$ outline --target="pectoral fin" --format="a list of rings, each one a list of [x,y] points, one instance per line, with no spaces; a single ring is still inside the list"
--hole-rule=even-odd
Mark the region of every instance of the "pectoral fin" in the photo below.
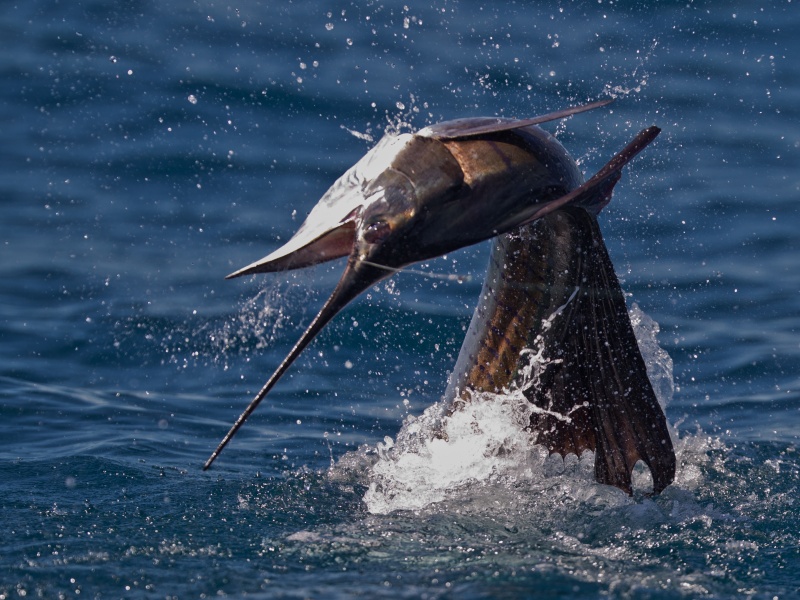
[[[610,104],[614,100],[610,98],[583,105],[575,106],[536,117],[525,119],[509,119],[494,117],[464,118],[445,122],[426,127],[419,131],[417,135],[443,140],[467,139],[521,128],[561,119]]]

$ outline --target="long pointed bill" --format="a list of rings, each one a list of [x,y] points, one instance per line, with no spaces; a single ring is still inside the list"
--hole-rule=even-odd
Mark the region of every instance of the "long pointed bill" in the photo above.
[[[391,271],[357,261],[355,258],[351,258],[335,290],[286,357],[237,420],[204,465],[203,470],[207,470],[225,447],[273,387],[307,346],[337,313],[353,299],[370,286],[391,275]]]

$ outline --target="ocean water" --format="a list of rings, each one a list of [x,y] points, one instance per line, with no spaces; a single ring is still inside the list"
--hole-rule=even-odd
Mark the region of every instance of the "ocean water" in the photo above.
[[[246,597],[571,598],[800,598],[800,243],[800,45],[797,1],[524,3],[436,0],[428,4],[393,2],[125,2],[5,2],[0,17],[0,207],[0,499],[4,534],[0,543],[0,598]],[[527,117],[610,96],[614,105],[548,125],[589,175],[646,125],[658,124],[664,132],[626,171],[600,221],[673,429],[679,464],[675,483],[658,496],[627,495],[591,480],[591,457],[548,458],[521,438],[509,398],[486,398],[451,433],[452,445],[419,434],[438,405],[478,295],[487,258],[486,244],[427,263],[384,282],[347,308],[309,348],[207,473],[200,466],[332,290],[343,263],[225,282],[224,275],[267,254],[290,236],[327,187],[388,130],[410,130],[451,118],[488,115]]]

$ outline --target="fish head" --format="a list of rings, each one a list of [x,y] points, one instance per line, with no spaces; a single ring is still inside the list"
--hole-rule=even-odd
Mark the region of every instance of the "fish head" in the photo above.
[[[359,161],[339,178],[322,197],[292,238],[273,253],[231,274],[228,278],[257,273],[301,268],[347,256],[349,268],[358,270],[367,265],[383,266],[384,276],[407,265],[432,258],[495,236],[514,228],[580,182],[580,173],[561,145],[547,133],[534,125],[520,129],[453,138],[437,135],[435,128],[427,128],[416,134],[387,135]]]

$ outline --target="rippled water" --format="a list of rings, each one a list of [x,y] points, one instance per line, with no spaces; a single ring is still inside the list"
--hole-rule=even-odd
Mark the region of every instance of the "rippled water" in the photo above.
[[[221,595],[268,597],[623,597],[791,598],[799,595],[800,270],[797,265],[800,72],[797,2],[570,3],[550,6],[473,2],[247,5],[139,1],[120,5],[81,1],[10,4],[2,11],[0,233],[0,497],[6,534],[0,544],[0,597],[186,597]],[[628,496],[593,482],[590,457],[560,461],[533,450],[473,459],[474,471],[449,470],[446,445],[420,460],[397,450],[408,427],[440,398],[481,285],[487,248],[466,249],[415,270],[472,276],[464,282],[400,273],[347,309],[299,360],[208,473],[201,464],[334,287],[342,264],[227,283],[224,275],[265,255],[288,238],[330,183],[367,151],[386,128],[407,130],[450,118],[483,115],[528,117],[611,95],[615,105],[548,126],[590,174],[642,128],[655,122],[664,132],[630,167],[600,219],[606,241],[629,299],[660,326],[658,341],[674,361],[674,396],[666,408],[680,458],[676,482],[658,497]],[[476,415],[488,437],[510,431],[502,398]],[[412,482],[404,496],[387,492],[387,482]]]

